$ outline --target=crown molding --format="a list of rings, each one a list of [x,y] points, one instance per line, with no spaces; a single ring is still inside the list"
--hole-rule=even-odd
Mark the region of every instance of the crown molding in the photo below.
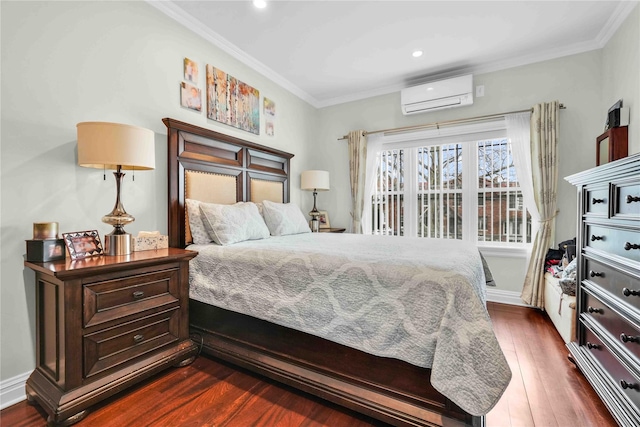
[[[261,62],[246,53],[235,45],[207,26],[187,13],[172,1],[158,0],[144,0],[149,4],[203,38],[234,58],[300,98],[313,106],[317,108],[318,101],[312,96]]]
[[[595,40],[600,48],[603,48],[609,41],[634,9],[640,2],[636,1],[621,1],[607,21],[604,26],[596,37]]]
[[[231,56],[305,101],[316,108],[323,108],[389,94],[397,92],[408,86],[406,81],[399,82],[369,90],[362,91],[320,100],[311,95],[264,64],[248,54],[202,23],[185,12],[172,1],[146,0],[146,2],[197,34]],[[412,81],[410,85],[466,74],[484,74],[564,57],[599,49],[605,46],[639,2],[635,1],[621,1],[603,28],[593,40],[557,48],[543,52],[526,54],[504,60],[499,60],[479,65],[471,66],[444,72],[435,72]]]

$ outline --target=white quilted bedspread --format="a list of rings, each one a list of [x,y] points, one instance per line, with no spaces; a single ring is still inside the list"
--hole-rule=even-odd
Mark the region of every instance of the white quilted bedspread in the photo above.
[[[415,365],[432,369],[431,383],[437,390],[472,415],[484,415],[495,405],[509,383],[511,372],[495,336],[485,303],[485,275],[477,248],[461,241],[327,233],[309,233],[237,243],[229,246],[191,245],[199,254],[190,264],[190,298],[305,332],[376,355],[400,359]]]

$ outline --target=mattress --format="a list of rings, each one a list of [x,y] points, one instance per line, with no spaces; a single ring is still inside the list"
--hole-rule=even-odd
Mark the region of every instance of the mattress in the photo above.
[[[421,367],[431,368],[431,385],[472,415],[484,415],[496,404],[510,381],[511,373],[494,333],[486,307],[485,277],[482,260],[476,247],[462,241],[328,233],[308,233],[237,243],[229,246],[207,245],[190,245],[200,254],[190,263],[190,298],[305,332],[378,356],[396,358]]]

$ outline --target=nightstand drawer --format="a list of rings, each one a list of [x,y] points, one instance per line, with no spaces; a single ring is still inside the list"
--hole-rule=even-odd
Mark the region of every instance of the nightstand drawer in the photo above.
[[[91,326],[121,318],[128,315],[139,313],[148,309],[178,302],[178,269],[169,269],[152,273],[129,276],[125,278],[105,281],[84,285],[83,290],[83,318],[85,327]]]
[[[106,329],[83,337],[84,349],[84,376],[89,377],[129,361],[178,340],[179,334],[180,311],[176,308],[169,310],[112,328]]]

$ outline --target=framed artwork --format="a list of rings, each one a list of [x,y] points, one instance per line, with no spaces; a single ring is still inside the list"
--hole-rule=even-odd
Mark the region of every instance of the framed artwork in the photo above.
[[[263,111],[265,118],[265,134],[268,136],[275,136],[275,114],[276,110],[274,101],[271,100],[265,97],[263,100]]]
[[[74,232],[62,234],[65,244],[70,255],[71,259],[80,259],[103,254],[102,244],[97,230],[90,230],[88,231]]]
[[[198,66],[197,62],[185,57],[184,60],[184,79],[193,83],[197,84],[199,75]]]
[[[324,228],[331,228],[330,224],[329,215],[327,211],[319,211],[318,219],[319,221],[319,228],[323,229]]]
[[[182,82],[180,86],[181,88],[180,92],[181,106],[200,112],[202,108],[201,101],[201,90],[197,87],[188,83]]]
[[[207,118],[219,122],[256,134],[260,134],[260,107],[259,102],[260,96],[258,90],[215,67],[207,64],[206,69]]]

